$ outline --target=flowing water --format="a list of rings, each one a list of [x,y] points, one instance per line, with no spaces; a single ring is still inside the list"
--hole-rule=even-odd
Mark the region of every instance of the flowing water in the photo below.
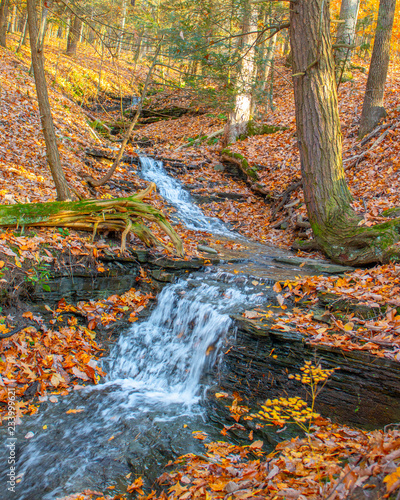
[[[185,453],[202,451],[202,445],[191,436],[193,431],[206,430],[213,439],[220,438],[219,431],[212,426],[202,405],[206,388],[212,381],[210,375],[211,369],[218,361],[224,341],[232,323],[229,313],[259,303],[264,297],[248,278],[241,276],[239,286],[237,276],[217,270],[193,274],[188,279],[166,286],[158,297],[157,305],[148,317],[120,334],[119,340],[103,363],[107,376],[103,383],[73,392],[56,403],[43,403],[37,415],[23,418],[22,424],[16,429],[17,456],[16,473],[19,480],[14,493],[3,488],[0,492],[0,499],[16,498],[20,500],[54,499],[89,488],[103,490],[112,484],[117,486],[111,493],[121,491],[140,474],[150,486],[167,461]],[[206,218],[190,199],[179,183],[167,175],[159,163],[143,158],[142,163],[142,177],[156,182],[162,195],[177,208],[177,216],[189,227],[214,232],[229,233],[220,221]],[[3,486],[6,482],[8,449],[3,445],[0,458]],[[79,410],[75,413],[66,413],[69,409]],[[4,428],[2,432],[6,445],[6,433]],[[24,436],[34,433],[30,440]],[[130,480],[125,478],[131,472]]]
[[[194,204],[190,195],[182,186],[180,182],[169,175],[163,167],[161,162],[148,157],[140,157],[141,166],[140,175],[144,179],[155,183],[162,197],[177,209],[176,219],[190,229],[228,236],[233,236],[237,238],[239,235],[228,230],[225,224],[217,218],[208,217],[204,215],[200,208]]]

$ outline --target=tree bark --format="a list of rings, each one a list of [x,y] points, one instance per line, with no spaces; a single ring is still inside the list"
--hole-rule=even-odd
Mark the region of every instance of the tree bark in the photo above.
[[[72,57],[76,55],[78,39],[79,39],[82,22],[79,17],[75,15],[69,30],[67,44],[66,55],[70,56]]]
[[[24,22],[22,30],[21,35],[16,52],[17,54],[20,50],[22,45],[27,42],[26,41],[28,28],[28,21],[27,14],[24,19]]]
[[[46,3],[45,3],[42,10],[40,23],[38,35],[38,47],[39,45],[41,51],[43,51],[45,37],[47,29],[47,20],[49,9],[46,5]]]
[[[390,54],[390,44],[395,12],[396,0],[380,0],[377,24],[374,44],[369,71],[360,124],[358,136],[359,140],[372,131],[381,119],[387,115],[383,105],[384,91],[388,70]]]
[[[120,32],[118,38],[117,51],[117,55],[119,58],[121,51],[124,37],[124,33],[126,21],[127,5],[127,0],[122,0],[122,10],[121,21]]]
[[[222,142],[224,147],[227,145],[236,141],[240,135],[246,135],[248,126],[251,119],[253,89],[255,73],[255,43],[257,39],[257,13],[255,8],[251,5],[250,1],[247,0],[244,6],[243,23],[243,35],[241,40],[242,44],[240,71],[236,82],[237,90],[235,101],[235,106],[229,117],[228,121],[226,125]]]
[[[256,72],[255,85],[252,94],[251,111],[251,115],[254,116],[257,102],[261,101],[265,91],[273,60],[276,46],[277,32],[275,32],[264,39],[256,48]],[[269,4],[267,13],[261,11],[260,20],[266,27],[271,23],[272,17],[271,12],[272,6]]]
[[[352,197],[346,184],[342,160],[342,138],[340,128],[334,67],[331,47],[329,19],[329,4],[324,0],[301,0],[291,4],[290,25],[291,48],[293,56],[293,74],[297,132],[300,155],[304,194],[309,220],[316,240],[321,249],[335,262],[349,265],[386,261],[400,252],[394,244],[400,239],[396,227],[400,221],[396,219],[390,222],[370,227],[360,227],[361,217],[354,212],[350,205]]]
[[[338,25],[336,37],[336,44],[352,46],[354,44],[356,27],[360,1],[358,0],[342,0],[339,20],[344,22],[339,23]],[[336,49],[335,54],[337,80],[338,84],[345,69],[349,64],[351,59],[352,49],[341,46]]]
[[[57,199],[61,201],[70,199],[71,197],[67,182],[63,171],[61,165],[55,132],[48,95],[47,86],[45,77],[43,55],[42,49],[38,44],[38,33],[35,0],[27,0],[28,21],[30,37],[31,55],[37,95],[42,127],[46,145],[46,155],[57,192]]]
[[[8,14],[9,0],[2,0],[0,7],[0,46],[6,48],[6,39],[8,20]]]
[[[16,32],[17,18],[18,17],[17,12],[17,6],[15,5],[14,4],[13,8],[11,20],[10,20],[8,32],[13,33],[15,33]]]

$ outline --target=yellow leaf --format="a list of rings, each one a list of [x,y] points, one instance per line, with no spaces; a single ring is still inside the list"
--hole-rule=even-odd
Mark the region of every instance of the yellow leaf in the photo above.
[[[188,489],[182,487],[178,480],[178,482],[167,491],[170,493],[175,492],[178,497]]]
[[[255,442],[251,443],[249,447],[252,449],[261,449],[263,445],[263,441],[259,440],[257,441],[253,441]]]
[[[277,294],[278,293],[282,291],[282,288],[279,282],[276,282],[274,286],[273,287],[273,292],[274,290]]]
[[[386,483],[387,490],[388,494],[395,490],[399,485],[400,487],[400,467],[397,467],[396,471],[386,476],[383,481]]]
[[[130,493],[136,491],[140,494],[143,494],[143,492],[141,489],[141,488],[143,485],[143,481],[142,477],[138,477],[129,487],[128,485],[127,491]]]
[[[58,374],[53,374],[50,380],[51,384],[55,387],[58,387],[59,384],[64,381],[63,377],[57,373]]]
[[[344,325],[344,330],[349,332],[353,330],[354,326],[354,323],[350,322]]]

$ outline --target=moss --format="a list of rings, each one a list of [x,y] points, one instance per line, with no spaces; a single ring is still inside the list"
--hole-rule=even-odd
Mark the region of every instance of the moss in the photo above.
[[[102,134],[106,135],[108,133],[102,122],[98,120],[93,120],[95,121],[89,121],[89,123],[90,127]]]
[[[239,136],[238,140],[244,140],[245,138],[260,135],[264,135],[276,133],[276,132],[289,129],[286,127],[264,124],[257,124],[253,121],[250,121],[248,125],[246,133]]]
[[[395,218],[400,217],[400,207],[396,207],[389,209],[382,212],[382,216],[386,217]]]

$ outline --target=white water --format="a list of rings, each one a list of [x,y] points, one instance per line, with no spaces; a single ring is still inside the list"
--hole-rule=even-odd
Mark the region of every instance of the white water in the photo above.
[[[179,401],[190,405],[198,400],[201,375],[207,365],[212,367],[219,352],[219,347],[231,324],[231,320],[227,312],[236,306],[260,300],[256,294],[250,296],[234,288],[223,288],[202,282],[203,278],[199,281],[192,282],[190,290],[188,282],[181,281],[164,289],[159,296],[158,305],[147,321],[134,325],[126,335],[121,336],[118,345],[111,355],[113,361],[108,377],[109,383],[118,383],[129,389],[133,388],[139,391],[150,391],[153,396],[163,395],[164,401]]]
[[[239,236],[235,233],[229,231],[223,222],[216,218],[209,217],[205,216],[199,207],[194,204],[190,195],[182,186],[180,182],[169,175],[162,166],[162,162],[146,157],[140,157],[141,167],[141,178],[155,183],[162,197],[174,206],[177,210],[176,218],[190,229],[229,236]]]
[[[142,445],[142,436],[158,434],[157,440],[166,436],[179,444],[181,440],[190,447],[193,440],[189,431],[184,434],[183,424],[192,422],[196,429],[203,424],[203,411],[198,403],[206,387],[202,380],[204,373],[211,370],[221,351],[221,347],[232,322],[228,313],[234,307],[258,303],[261,297],[250,289],[241,291],[233,285],[216,280],[219,275],[203,274],[198,277],[167,286],[158,297],[158,304],[146,320],[136,323],[122,335],[110,355],[105,367],[108,372],[107,380],[101,385],[88,387],[65,398],[30,419],[25,417],[17,439],[23,447],[17,469],[22,478],[16,496],[5,496],[0,490],[0,498],[53,500],[58,497],[90,487],[99,489],[96,466],[104,462],[114,464],[136,438],[145,451],[137,460],[149,467],[153,466],[147,437]],[[84,410],[71,416],[65,412],[70,408]],[[36,435],[29,441],[22,437],[30,430]]]
[[[105,488],[119,476],[126,485],[124,478],[134,467],[144,467],[137,473],[152,480],[162,472],[161,467],[167,460],[159,456],[172,458],[171,447],[183,454],[201,445],[190,436],[192,429],[206,428],[212,433],[199,402],[207,386],[207,375],[218,360],[224,340],[232,322],[228,313],[237,306],[244,307],[260,302],[260,297],[256,291],[224,282],[218,274],[198,273],[197,277],[166,286],[159,296],[157,305],[147,319],[133,324],[129,330],[121,334],[104,365],[107,375],[105,382],[97,386],[92,386],[63,398],[56,404],[51,404],[33,417],[24,417],[22,425],[17,431],[20,454],[16,469],[21,481],[17,486],[15,495],[0,489],[0,499],[54,500],[67,494],[82,491],[87,488],[98,489]],[[160,164],[147,158],[142,158],[142,176],[157,183],[162,195],[177,207],[180,218],[189,227],[214,232],[227,232],[222,223],[204,216],[178,182],[167,175]],[[0,449],[0,464],[7,464],[7,448]],[[1,465],[0,474],[5,485],[8,469]],[[34,437],[29,440],[24,438],[27,432],[34,432]],[[79,413],[67,414],[68,409],[80,409]]]

